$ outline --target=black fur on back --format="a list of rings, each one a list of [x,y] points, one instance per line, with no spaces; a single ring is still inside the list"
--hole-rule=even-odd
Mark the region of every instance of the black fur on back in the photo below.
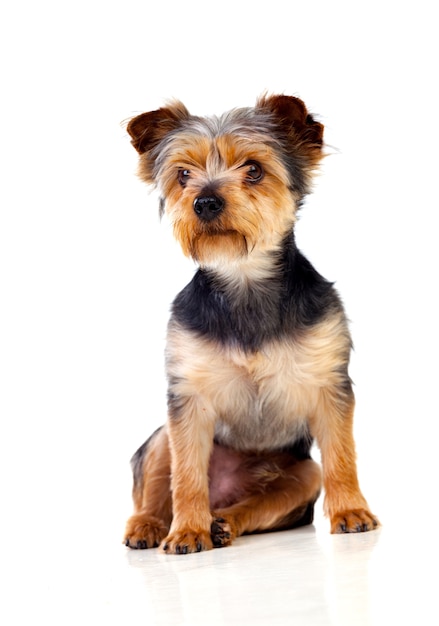
[[[164,426],[162,426],[157,429],[154,432],[138,449],[134,454],[131,459],[131,466],[133,474],[134,485],[140,485],[143,481],[143,467],[144,459],[147,453],[150,444],[152,440]]]

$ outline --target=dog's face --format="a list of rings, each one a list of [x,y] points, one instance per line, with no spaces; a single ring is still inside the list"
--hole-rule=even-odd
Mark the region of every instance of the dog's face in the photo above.
[[[322,156],[323,126],[310,116],[301,100],[286,96],[261,97],[255,108],[236,109],[218,118],[203,118],[192,116],[181,103],[175,102],[164,108],[137,116],[129,122],[127,129],[140,156],[139,175],[145,182],[157,184],[162,196],[162,205],[172,223],[175,235],[185,253],[203,266],[213,267],[245,260],[254,255],[277,250],[286,235],[294,225],[297,206],[309,189],[312,173]]]

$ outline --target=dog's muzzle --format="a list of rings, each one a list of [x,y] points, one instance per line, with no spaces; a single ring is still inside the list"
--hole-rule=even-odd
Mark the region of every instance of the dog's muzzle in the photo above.
[[[207,195],[205,196],[201,196],[196,198],[194,202],[194,210],[198,217],[202,220],[207,222],[217,218],[219,214],[223,211],[225,203],[223,199],[218,196],[214,195]]]

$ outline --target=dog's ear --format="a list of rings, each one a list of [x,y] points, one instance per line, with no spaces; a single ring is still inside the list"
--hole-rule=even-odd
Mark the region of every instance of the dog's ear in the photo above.
[[[305,146],[314,152],[320,152],[323,144],[323,134],[324,126],[318,122],[309,114],[303,101],[296,97],[283,95],[274,95],[270,96],[264,96],[259,99],[257,103],[257,107],[268,110],[273,114],[280,126],[284,127],[291,139],[295,137]]]
[[[127,131],[132,139],[131,143],[138,152],[142,154],[149,152],[160,143],[160,142],[166,135],[179,127],[184,119],[190,116],[186,108],[182,103],[176,101],[167,106],[157,110],[141,114],[131,119],[127,126]]]

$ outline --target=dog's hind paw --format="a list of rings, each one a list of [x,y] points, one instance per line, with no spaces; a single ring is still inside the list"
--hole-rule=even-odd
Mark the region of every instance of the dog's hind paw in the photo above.
[[[364,532],[376,529],[379,525],[379,520],[366,509],[354,509],[350,510],[342,511],[331,516],[331,533],[335,534]]]
[[[230,523],[222,517],[218,517],[213,520],[211,527],[211,535],[213,546],[216,548],[223,547],[231,544],[233,537],[232,529]]]

